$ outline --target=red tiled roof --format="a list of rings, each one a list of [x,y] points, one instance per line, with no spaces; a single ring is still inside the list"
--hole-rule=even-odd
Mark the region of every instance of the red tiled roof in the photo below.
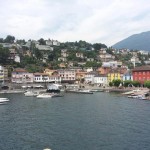
[[[150,70],[150,65],[146,65],[148,66],[140,66],[133,69],[131,70],[134,71],[143,71]]]

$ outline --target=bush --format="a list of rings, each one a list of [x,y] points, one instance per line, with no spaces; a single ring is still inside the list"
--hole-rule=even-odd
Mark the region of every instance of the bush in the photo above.
[[[146,81],[145,80],[144,85],[145,87],[150,88],[150,80]]]

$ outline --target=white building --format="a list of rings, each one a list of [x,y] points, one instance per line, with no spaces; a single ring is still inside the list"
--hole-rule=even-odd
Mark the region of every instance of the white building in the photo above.
[[[43,73],[34,73],[34,82],[39,83],[51,83],[49,82],[60,83],[61,81],[61,77],[57,75],[48,76],[50,75]]]
[[[17,55],[15,55],[14,61],[20,63],[20,57],[17,53]]]
[[[140,50],[139,52],[144,55],[148,55],[150,53],[148,51]]]
[[[67,60],[67,58],[65,57],[60,57],[59,56],[58,61],[61,61],[66,62]]]
[[[99,76],[95,76],[94,79],[94,84],[96,84],[100,86],[107,86],[108,84],[107,76],[103,75],[97,75]]]
[[[112,67],[117,68],[118,66],[122,66],[122,62],[114,61],[110,61],[108,62],[102,62],[102,67]]]
[[[130,61],[133,63],[134,66],[134,68],[136,63],[141,63],[141,61],[139,60],[140,59],[135,56],[133,56]]]
[[[92,71],[86,74],[84,80],[85,78],[85,83],[95,84],[94,83],[94,77],[98,75],[96,72]]]

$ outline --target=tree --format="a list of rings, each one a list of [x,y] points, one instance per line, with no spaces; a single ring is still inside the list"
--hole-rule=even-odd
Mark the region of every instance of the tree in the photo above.
[[[16,43],[22,45],[24,45],[26,43],[24,39],[22,40],[17,40]]]
[[[139,81],[132,81],[133,86],[138,87],[141,85]]]
[[[150,80],[146,81],[145,80],[144,85],[145,87],[150,88]]]
[[[46,41],[42,38],[38,40],[39,44],[42,45],[46,45]]]
[[[114,79],[112,82],[114,86],[119,87],[119,85],[123,82],[119,79]]]
[[[6,43],[14,43],[15,37],[10,35],[8,35],[4,41]]]
[[[112,48],[108,48],[107,47],[106,52],[112,55],[114,54],[113,51],[113,49]]]
[[[5,48],[4,49],[2,45],[0,45],[0,63],[2,64],[6,64],[7,61],[10,54],[9,50]]]
[[[98,43],[94,43],[96,44],[93,44],[94,49],[96,50],[100,50],[102,48],[106,48],[108,47],[104,44]]]
[[[132,81],[130,80],[126,80],[125,82],[124,80],[124,85],[123,83],[124,87],[128,87],[128,86],[132,85]]]
[[[3,43],[4,41],[4,39],[2,38],[0,38],[0,43]]]
[[[89,62],[91,61],[87,62],[86,61],[85,67],[101,67],[102,63],[100,62],[95,62],[97,61]]]
[[[39,60],[43,58],[43,56],[41,52],[40,53],[40,49],[39,51],[36,47],[36,49],[34,49],[34,53],[37,60],[38,59]]]
[[[112,87],[113,85],[113,83],[111,82],[109,82],[109,86]]]

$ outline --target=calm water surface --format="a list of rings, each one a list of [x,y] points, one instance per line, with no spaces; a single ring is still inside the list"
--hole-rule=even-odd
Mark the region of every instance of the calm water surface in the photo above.
[[[11,101],[4,105],[0,105],[0,150],[42,150],[47,147],[53,150],[150,150],[150,101],[138,100],[134,100],[114,94],[99,92],[101,93],[95,93],[91,95],[77,94],[70,94],[68,93],[63,97],[48,99],[38,99],[34,97],[26,97],[22,94],[14,94],[0,95],[0,97],[8,97]]]

